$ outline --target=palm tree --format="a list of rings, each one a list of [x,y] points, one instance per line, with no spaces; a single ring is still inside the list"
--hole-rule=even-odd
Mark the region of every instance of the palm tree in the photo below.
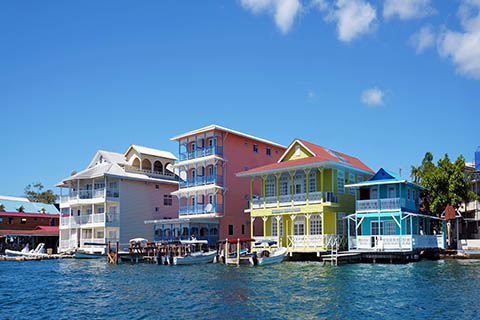
[[[421,171],[419,166],[417,166],[411,165],[411,168],[410,179],[411,177],[414,183],[419,183],[420,181],[420,171]]]

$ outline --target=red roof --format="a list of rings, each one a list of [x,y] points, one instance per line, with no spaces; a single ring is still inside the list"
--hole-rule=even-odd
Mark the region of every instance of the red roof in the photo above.
[[[305,158],[292,160],[275,163],[255,168],[241,173],[251,173],[264,171],[269,170],[285,168],[299,166],[318,162],[327,161],[332,161],[359,169],[371,172],[373,173],[373,170],[368,167],[361,161],[357,158],[335,151],[331,150],[315,144],[299,139],[295,139],[291,146],[297,141],[302,144],[312,152],[315,154],[311,157],[307,157]],[[289,147],[286,152],[291,148]]]
[[[32,230],[0,230],[0,235],[11,235],[13,236],[18,235],[16,236],[23,235],[44,236],[58,236],[59,234],[59,227],[57,226],[37,226],[36,229]]]
[[[446,206],[444,213],[444,219],[447,220],[451,220],[456,219],[456,214],[455,210],[453,206],[449,204],[449,205]]]
[[[60,216],[61,215],[54,214],[50,214],[34,213],[16,212],[0,212],[0,215],[9,216],[14,216],[31,217],[50,218],[59,218]]]

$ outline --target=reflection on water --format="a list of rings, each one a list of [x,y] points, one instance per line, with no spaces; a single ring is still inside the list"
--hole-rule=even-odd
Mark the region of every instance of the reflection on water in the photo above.
[[[132,265],[127,264],[116,266],[108,265],[103,261],[52,260],[28,262],[0,262],[0,319],[34,318],[87,319],[92,317],[114,319],[141,319],[145,318],[198,319],[212,318],[227,319],[273,319],[374,318],[403,319],[412,317],[421,319],[450,318],[470,319],[479,318],[480,274],[480,260],[428,261],[404,265],[356,264],[334,267],[315,262],[291,262],[265,267],[227,267],[223,265],[184,266]]]

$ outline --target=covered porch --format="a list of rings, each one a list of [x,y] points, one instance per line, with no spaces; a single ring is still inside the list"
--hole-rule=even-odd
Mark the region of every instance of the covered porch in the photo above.
[[[194,219],[184,218],[180,218],[178,219],[171,219],[153,220],[145,221],[145,224],[153,224],[154,240],[156,242],[169,241],[190,240],[194,238],[198,240],[207,240],[210,247],[216,245],[219,239],[219,222],[217,218]]]
[[[348,216],[348,250],[394,251],[412,251],[418,249],[440,248],[441,249],[445,248],[445,221],[436,217],[408,212],[399,212],[356,213]]]

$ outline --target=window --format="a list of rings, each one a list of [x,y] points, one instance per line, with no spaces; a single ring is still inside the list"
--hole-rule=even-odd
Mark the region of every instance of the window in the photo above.
[[[410,199],[410,188],[407,188],[407,197],[409,201]]]
[[[313,170],[309,172],[309,192],[316,192],[316,169],[311,169]]]
[[[272,236],[278,236],[277,231],[277,221],[278,220],[274,219],[272,221]],[[281,218],[280,221],[280,235],[283,236],[283,222]]]
[[[254,153],[258,153],[258,144],[253,144],[253,151]]]
[[[87,208],[86,210],[86,214],[89,215],[93,214],[92,213],[92,209],[91,208]]]
[[[155,189],[159,189],[159,185],[157,183],[155,186]]]
[[[21,224],[26,224],[27,219],[25,218],[21,218]]]
[[[13,223],[13,218],[9,217],[8,220],[8,224],[12,225]]]
[[[300,156],[300,147],[298,144],[295,149],[295,154],[296,156]]]
[[[208,142],[208,146],[211,147],[213,146],[213,139],[209,139]]]
[[[412,192],[412,200],[415,201],[416,199],[416,192],[414,189]]]
[[[242,224],[242,234],[245,234],[245,226],[246,225]]]
[[[344,171],[342,170],[337,170],[337,192],[343,194],[345,191],[344,185],[345,183],[345,178]]]
[[[370,191],[371,191],[370,194],[370,199],[377,199],[378,197],[378,191],[377,187],[373,187],[375,188],[371,188]]]
[[[50,218],[49,225],[51,226],[55,226],[55,222],[54,218]]]
[[[191,200],[191,206],[195,206],[195,199],[192,195]]]
[[[382,235],[383,233],[383,222],[380,222],[380,231],[379,229],[379,225],[378,221],[372,221],[371,224],[371,234],[374,235]]]
[[[209,194],[208,197],[208,202],[209,204],[213,204],[214,202],[214,198],[213,194]],[[247,196],[248,198],[248,195]]]
[[[295,219],[294,228],[294,235],[304,235],[304,221],[303,217],[298,217]]]
[[[288,175],[282,175],[280,178],[279,191],[280,195],[285,195],[289,194],[288,187],[288,182],[289,178]]]
[[[245,146],[248,147],[248,141],[245,141]]]
[[[102,206],[103,207],[98,207],[97,209],[97,213],[101,214],[104,213],[104,207]]]
[[[349,184],[354,184],[355,182],[355,174],[351,173],[349,173]],[[355,188],[349,188],[349,194],[353,196],[354,194],[355,196]]]
[[[271,197],[275,196],[275,177],[272,176],[268,176],[266,180],[265,190],[266,194],[266,197]]]
[[[393,186],[389,186],[388,189],[388,198],[395,198],[395,187]]]
[[[346,234],[345,229],[345,221],[344,216],[345,218],[345,213],[341,212],[337,213],[337,233],[338,235],[342,235]]]
[[[160,210],[160,208],[159,207],[155,207],[155,212],[159,212]]]
[[[396,228],[395,224],[397,224],[393,221],[386,221],[385,224],[385,235],[395,235],[396,233]]]
[[[214,169],[213,171],[213,166],[211,165],[207,168],[208,174],[209,176],[213,175]]]
[[[228,227],[228,235],[233,235],[234,233],[234,226],[233,224],[229,224]]]
[[[411,223],[411,221],[409,219],[406,221],[407,229],[406,227],[407,231],[406,234],[411,234],[411,228],[412,230],[411,225],[410,221]]]
[[[271,156],[271,149],[272,148],[268,147],[266,149],[266,156]]]
[[[296,184],[295,187],[295,194],[299,194],[303,192],[302,191],[301,184]]]
[[[164,195],[164,206],[172,206],[173,204],[173,199],[172,195]]]
[[[312,215],[310,219],[310,234],[313,235],[321,235],[322,233],[322,222],[321,215],[319,214],[314,214],[316,215]]]
[[[275,154],[278,154],[278,149],[276,149],[275,152]]]
[[[194,151],[195,149],[195,144],[193,141],[191,144],[191,151]]]

